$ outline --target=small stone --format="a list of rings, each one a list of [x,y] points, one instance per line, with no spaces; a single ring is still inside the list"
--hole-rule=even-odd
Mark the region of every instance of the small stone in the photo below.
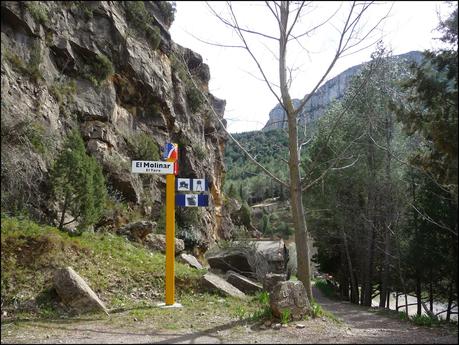
[[[1,315],[6,317],[7,315],[7,311],[3,311],[2,313],[3,314]]]
[[[288,328],[289,327],[288,324],[282,324],[282,328]]]
[[[272,325],[272,321],[270,320],[268,320],[264,322],[264,324],[266,327],[270,327]]]
[[[133,322],[135,322],[139,321],[138,320],[135,316],[133,320],[135,321]]]
[[[261,325],[260,328],[260,330],[265,330],[268,328],[264,325]]]
[[[48,338],[49,340],[50,336],[49,334],[45,336],[47,337],[45,338]]]
[[[305,325],[303,324],[296,324],[296,328],[301,329],[305,328]]]
[[[326,322],[326,320],[323,316],[321,320],[324,322]]]
[[[281,324],[279,323],[277,323],[273,325],[272,328],[276,330],[282,329],[281,328]]]

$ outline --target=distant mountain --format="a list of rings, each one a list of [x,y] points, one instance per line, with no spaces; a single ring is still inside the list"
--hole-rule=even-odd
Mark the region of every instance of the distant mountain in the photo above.
[[[321,116],[332,101],[343,97],[352,77],[359,73],[364,65],[369,62],[365,62],[365,63],[354,66],[346,70],[337,76],[329,80],[322,85],[309,100],[300,115],[299,123],[308,123],[315,120]],[[270,112],[268,121],[262,130],[264,131],[286,127],[287,127],[287,121],[284,110],[280,104],[277,104]],[[412,61],[418,63],[422,60],[423,56],[421,52],[417,51],[412,51],[407,53],[390,57],[393,59],[404,59],[408,62]],[[293,103],[294,107],[298,107],[301,101],[298,99],[293,99]],[[306,94],[303,98],[307,98],[308,94]]]

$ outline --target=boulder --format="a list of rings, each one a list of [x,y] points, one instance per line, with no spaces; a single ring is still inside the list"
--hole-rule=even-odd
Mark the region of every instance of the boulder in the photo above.
[[[162,234],[148,234],[146,237],[144,242],[146,246],[150,249],[155,251],[159,251],[163,253],[166,253],[166,236]],[[185,248],[184,241],[180,239],[175,238],[175,255],[177,255],[181,253]]]
[[[202,278],[202,285],[206,288],[211,291],[217,291],[222,294],[228,296],[236,297],[244,299],[247,296],[241,291],[226,281],[222,278],[212,273],[208,272]]]
[[[274,286],[273,290],[270,294],[270,305],[273,315],[280,318],[284,310],[289,309],[293,320],[299,320],[303,319],[305,315],[309,314],[311,307],[307,296],[305,287],[301,281],[287,281],[278,283]]]
[[[129,240],[138,242],[143,243],[146,239],[148,235],[153,233],[157,225],[157,223],[150,221],[137,221],[139,222],[130,223],[123,226],[117,230],[117,234],[127,236]]]
[[[289,255],[283,240],[276,241],[250,241],[246,243],[241,243],[241,246],[238,246],[238,242],[234,242],[234,245],[216,252],[207,254],[206,258],[211,268],[220,269],[224,272],[231,270],[235,271],[248,277],[256,277],[260,281],[265,274],[270,272],[280,274],[285,273]]]
[[[103,302],[98,297],[84,280],[70,267],[66,267],[56,271],[54,275],[54,288],[64,304],[70,307],[79,313],[83,313],[95,311],[104,311],[108,316],[108,312]]]
[[[267,274],[266,274],[264,279],[263,282],[263,290],[268,291],[266,292],[271,292],[276,285],[280,282],[286,281],[286,275],[284,274],[269,273]]]
[[[192,267],[198,269],[203,269],[203,267],[199,262],[193,255],[184,253],[181,253],[178,257],[178,261],[187,264]]]
[[[243,292],[249,294],[254,294],[263,290],[262,286],[246,277],[239,274],[233,271],[228,271],[225,276],[226,281],[228,282]]]

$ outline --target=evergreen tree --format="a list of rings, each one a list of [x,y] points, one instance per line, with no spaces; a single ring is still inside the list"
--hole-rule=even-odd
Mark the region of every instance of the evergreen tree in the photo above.
[[[61,152],[57,158],[53,167],[51,175],[54,195],[59,205],[59,228],[62,229],[68,224],[74,221],[78,221],[80,230],[85,229],[96,222],[102,214],[105,205],[106,195],[106,191],[105,182],[100,165],[91,157],[86,154],[83,141],[78,131],[74,130],[68,136]],[[71,214],[74,218],[70,221],[65,223],[65,214]]]

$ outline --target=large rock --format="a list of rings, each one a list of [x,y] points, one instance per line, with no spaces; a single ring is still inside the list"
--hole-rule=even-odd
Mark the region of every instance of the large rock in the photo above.
[[[119,235],[123,235],[127,236],[129,240],[143,243],[146,239],[147,235],[152,234],[157,226],[157,223],[150,221],[138,221],[136,222],[127,224],[118,229],[117,232]]]
[[[286,281],[286,275],[284,274],[268,273],[263,280],[263,290],[268,291],[266,292],[271,292],[276,285],[280,282]]]
[[[281,282],[274,286],[273,290],[270,294],[270,305],[273,315],[280,318],[282,314],[286,309],[290,310],[291,315],[294,320],[302,320],[310,311],[310,304],[307,296],[305,287],[301,281],[284,281],[286,282]]]
[[[212,273],[208,272],[202,278],[202,285],[211,291],[216,291],[226,296],[229,296],[241,298],[243,299],[247,296],[241,291],[226,281],[222,278]]]
[[[239,274],[233,271],[228,271],[225,276],[225,279],[231,284],[243,292],[249,294],[254,294],[263,290],[262,286],[246,277]]]
[[[95,311],[104,311],[108,316],[108,311],[104,304],[84,280],[70,267],[66,267],[55,272],[54,279],[54,288],[64,304],[70,307],[79,313],[83,313]]]
[[[181,262],[187,264],[192,267],[198,269],[203,269],[203,267],[199,262],[193,255],[184,253],[182,253],[178,256],[177,260]]]
[[[288,251],[283,241],[250,241],[246,243],[241,243],[240,247],[236,241],[232,246],[213,253],[208,254],[206,258],[211,268],[215,269],[219,269],[225,272],[231,270],[249,277],[255,277],[261,281],[266,274],[272,272],[282,274],[286,272],[286,264],[288,260]]]
[[[163,253],[166,253],[166,236],[162,234],[151,234],[147,235],[144,242],[146,246],[152,250],[159,251]],[[177,255],[181,253],[185,248],[184,241],[180,239],[176,238],[175,239],[175,255]]]

